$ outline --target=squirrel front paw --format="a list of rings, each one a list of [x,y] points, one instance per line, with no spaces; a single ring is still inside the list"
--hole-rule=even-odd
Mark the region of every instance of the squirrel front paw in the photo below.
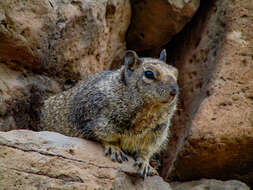
[[[114,145],[108,144],[106,144],[105,147],[105,154],[106,156],[110,154],[111,155],[110,157],[112,161],[119,161],[117,162],[122,163],[124,161],[128,161],[128,158],[119,147]]]
[[[139,156],[136,160],[135,164],[134,165],[134,166],[138,166],[139,167],[138,171],[138,175],[141,177],[146,178],[147,176],[158,175],[157,171],[151,166],[150,166],[149,162],[145,160],[140,158]]]

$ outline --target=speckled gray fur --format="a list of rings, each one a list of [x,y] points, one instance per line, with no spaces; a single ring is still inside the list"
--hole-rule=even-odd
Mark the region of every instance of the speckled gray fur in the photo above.
[[[170,121],[176,108],[178,92],[177,79],[177,69],[168,65],[164,61],[166,58],[166,51],[161,52],[160,59],[148,58],[139,58],[134,51],[127,51],[125,59],[125,64],[121,69],[114,71],[107,71],[95,74],[78,83],[74,88],[51,97],[45,101],[42,109],[41,122],[41,129],[54,131],[71,136],[76,136],[95,140],[100,142],[105,146],[106,154],[111,154],[111,160],[121,162],[128,159],[124,153],[137,154],[138,158],[135,163],[139,168],[139,175],[145,177],[152,174],[152,169],[148,162],[150,158],[154,153],[159,152],[161,148],[166,142],[169,132]],[[154,79],[147,78],[145,71],[151,71],[154,75]]]

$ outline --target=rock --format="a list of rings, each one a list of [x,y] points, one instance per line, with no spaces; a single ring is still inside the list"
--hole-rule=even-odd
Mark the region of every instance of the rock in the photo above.
[[[182,29],[185,25],[192,17],[197,10],[200,4],[200,0],[185,1],[181,0],[174,1],[170,0],[155,0],[155,4],[153,0],[132,0],[133,13],[132,20],[127,37],[128,48],[133,49],[139,51],[144,50],[148,50],[153,48],[160,47],[168,43],[169,40]]]
[[[113,185],[113,189],[122,190],[172,190],[168,183],[164,182],[161,177],[157,176],[148,177],[148,180],[144,180],[140,178],[136,179],[136,177],[129,176],[121,174],[115,180]]]
[[[20,71],[12,70],[5,65],[0,65],[0,131],[8,131],[14,129],[21,128],[25,128],[36,129],[37,122],[39,119],[39,110],[41,103],[42,99],[46,97],[55,93],[60,92],[61,89],[58,83],[54,80],[44,75],[37,75],[27,71]]]
[[[235,1],[225,0],[223,1],[209,1],[201,6],[199,13],[191,23],[170,46],[169,52],[172,59],[174,54],[174,61],[180,72],[179,81],[181,89],[181,97],[182,103],[179,107],[178,115],[172,128],[172,138],[169,144],[168,151],[164,158],[163,176],[166,177],[176,155],[189,133],[188,139],[175,164],[175,170],[169,175],[172,179],[185,180],[190,180],[202,178],[231,179],[239,179],[253,186],[253,92],[253,24],[252,19],[253,1]]]
[[[170,186],[158,176],[152,176],[148,177],[144,180],[138,177],[136,168],[133,167],[134,161],[130,158],[129,162],[122,164],[116,162],[112,162],[109,158],[104,156],[103,149],[101,145],[97,143],[79,138],[68,137],[54,132],[34,132],[26,130],[14,130],[7,132],[0,132],[0,185],[1,189],[31,190],[34,189],[74,190],[83,189],[91,190],[100,189],[111,189],[118,190],[131,189],[142,190],[147,189],[158,190],[171,190]]]
[[[250,188],[248,186],[241,182],[236,180],[222,181],[217,180],[213,179],[203,179],[198,181],[184,182],[177,182],[171,183],[173,190],[213,190],[250,190]]]
[[[124,55],[125,45],[125,33],[128,27],[130,18],[130,5],[128,0],[122,0],[118,1],[114,0],[93,1],[83,0],[61,1],[55,0],[43,0],[38,2],[30,1],[15,1],[8,0],[0,2],[0,33],[1,39],[0,51],[1,61],[15,68],[23,66],[39,73],[46,71],[48,75],[74,79],[79,77],[83,77],[88,74],[108,68],[113,60]]]
[[[0,130],[3,131],[16,128],[34,128],[34,114],[38,109],[40,100],[72,86],[81,78],[83,78],[92,73],[108,69],[113,65],[120,64],[125,50],[125,34],[130,22],[130,14],[131,10],[129,0],[104,0],[100,1],[78,0],[64,1],[66,0],[16,1],[6,0],[0,2],[0,106]]]

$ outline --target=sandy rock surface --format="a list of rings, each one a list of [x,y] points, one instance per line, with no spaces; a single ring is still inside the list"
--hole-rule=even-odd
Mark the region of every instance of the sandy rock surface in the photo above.
[[[152,0],[144,0],[146,1],[138,0],[131,0],[133,9],[132,20],[127,37],[128,48],[140,51],[160,47],[168,43],[168,41],[184,27],[186,23],[190,20],[197,10],[199,6],[200,2],[199,0],[186,1],[182,0],[176,0],[178,1],[170,0],[156,0],[155,2]]]
[[[103,149],[100,144],[90,141],[78,138],[69,137],[53,132],[34,132],[26,130],[15,130],[7,132],[0,132],[0,189],[17,190],[42,190],[46,189],[63,190],[82,190],[105,189],[126,190],[130,189],[137,190],[171,190],[170,186],[158,176],[149,177],[144,180],[141,178],[137,177],[137,170],[133,167],[134,161],[129,157],[130,161],[124,164],[113,162],[107,157],[104,156]]]
[[[184,142],[189,133],[189,136],[183,149],[180,153],[175,165],[175,169],[172,175],[177,179],[186,180],[198,179],[202,177],[228,179],[240,179],[252,185],[253,179],[253,55],[253,13],[253,1],[233,1],[226,0],[222,1],[210,2],[202,6],[200,11],[191,24],[171,45],[171,54],[179,55],[173,59],[180,72],[181,102],[176,120],[172,130],[173,132],[168,151],[172,151],[165,159],[166,164],[163,170],[165,175],[170,167],[176,151]]]

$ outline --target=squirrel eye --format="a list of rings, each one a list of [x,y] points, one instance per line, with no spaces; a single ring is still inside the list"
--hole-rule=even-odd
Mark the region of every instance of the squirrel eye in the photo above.
[[[145,71],[145,77],[149,79],[154,80],[155,78],[154,73],[151,71]]]

